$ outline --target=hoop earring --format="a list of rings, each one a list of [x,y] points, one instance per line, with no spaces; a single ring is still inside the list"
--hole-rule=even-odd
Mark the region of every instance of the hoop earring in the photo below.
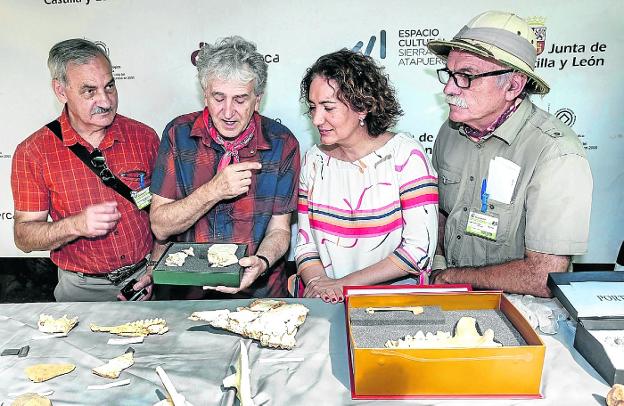
[[[359,118],[359,125],[360,127],[364,127],[365,123],[364,124],[364,120],[363,118]]]

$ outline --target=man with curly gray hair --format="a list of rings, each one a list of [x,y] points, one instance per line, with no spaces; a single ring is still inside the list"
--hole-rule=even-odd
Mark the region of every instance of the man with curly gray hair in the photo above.
[[[248,297],[278,297],[286,295],[286,278],[283,257],[290,243],[290,217],[296,206],[296,187],[299,174],[299,145],[290,130],[281,124],[258,113],[267,78],[267,64],[254,44],[238,36],[232,36],[202,47],[197,58],[198,77],[204,93],[205,109],[176,118],[168,124],[163,134],[151,187],[153,195],[151,217],[153,233],[161,240],[174,239],[182,241],[247,244],[249,256],[240,259],[239,263],[244,269],[240,287],[215,286],[203,288],[227,294]],[[170,289],[170,298],[202,298],[207,296],[199,289]]]

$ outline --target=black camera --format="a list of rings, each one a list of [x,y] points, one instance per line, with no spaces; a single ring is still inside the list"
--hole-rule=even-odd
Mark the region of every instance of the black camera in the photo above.
[[[138,291],[133,290],[133,286],[137,283],[137,279],[133,279],[121,289],[121,294],[129,301],[135,301],[139,299],[147,294],[147,290],[148,289],[144,288]]]

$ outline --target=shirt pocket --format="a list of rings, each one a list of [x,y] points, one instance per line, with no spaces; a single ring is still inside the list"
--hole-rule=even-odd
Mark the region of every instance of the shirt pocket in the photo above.
[[[439,203],[442,210],[447,213],[451,213],[452,210],[459,197],[459,192],[462,178],[460,172],[456,172],[445,168],[440,168],[439,173],[439,179],[438,183],[439,187]]]
[[[496,239],[496,245],[507,245],[513,242],[515,235],[517,231],[513,225],[514,209],[515,208],[514,203],[508,204],[503,203],[490,199],[488,203],[487,213],[485,214],[494,216],[498,218],[498,225]]]

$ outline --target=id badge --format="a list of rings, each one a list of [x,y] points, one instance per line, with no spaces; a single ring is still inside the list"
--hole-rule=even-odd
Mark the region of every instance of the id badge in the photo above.
[[[466,233],[472,235],[484,238],[489,240],[496,241],[499,218],[482,213],[471,211],[469,217],[466,229]]]
[[[140,210],[150,205],[152,197],[151,191],[150,193],[149,188],[150,187],[146,187],[139,191],[131,191],[131,195],[136,205]]]

